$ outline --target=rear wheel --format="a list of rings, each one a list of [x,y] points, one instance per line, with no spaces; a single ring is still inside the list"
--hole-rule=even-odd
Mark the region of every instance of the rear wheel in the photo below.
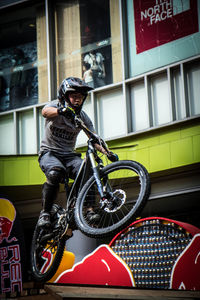
[[[41,228],[36,225],[33,236],[32,240],[31,251],[31,269],[33,278],[38,281],[42,282],[50,280],[56,272],[59,266],[62,259],[65,247],[66,237],[64,233],[66,228],[66,221],[64,217],[62,218],[60,227],[56,227],[57,221],[62,215],[62,211],[55,205],[54,209],[57,211],[54,211],[54,215],[51,217],[52,227],[48,229],[44,228]]]
[[[76,203],[75,212],[75,218],[77,225],[82,232],[89,236],[94,237],[107,236],[117,232],[126,226],[137,217],[145,205],[150,193],[150,180],[149,175],[144,166],[134,161],[118,161],[107,166],[100,171],[100,175],[105,197],[101,200],[94,176],[91,177],[86,183],[81,191]],[[98,222],[89,220],[87,213],[89,207],[93,207],[94,211],[100,216]]]

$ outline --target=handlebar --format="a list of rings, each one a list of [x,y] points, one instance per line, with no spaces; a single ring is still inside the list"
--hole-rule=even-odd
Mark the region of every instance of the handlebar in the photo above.
[[[77,116],[75,116],[74,122],[75,120],[75,125],[83,130],[86,134],[87,136],[88,134],[93,141],[93,143],[96,143],[102,146],[105,151],[107,152],[107,156],[110,161],[113,162],[118,161],[119,159],[117,154],[115,154],[109,150],[108,146],[106,145],[105,141],[96,134],[89,129],[87,127],[83,121]]]

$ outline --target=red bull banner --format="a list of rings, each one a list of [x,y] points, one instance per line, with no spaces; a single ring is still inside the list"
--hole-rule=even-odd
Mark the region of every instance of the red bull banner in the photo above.
[[[164,44],[184,37],[190,35],[199,31],[198,26],[198,17],[197,0],[133,0],[134,8],[135,25],[136,45],[136,50],[137,54],[142,52]]]
[[[1,277],[0,294],[10,294],[22,291],[22,279],[24,268],[24,262],[25,254],[24,249],[25,249],[22,229],[18,215],[13,204],[8,200],[0,197],[0,267]],[[23,256],[23,262],[21,261]]]
[[[186,223],[160,217],[151,217],[136,221],[128,227],[115,236],[109,245],[104,244],[100,246],[77,263],[72,268],[62,266],[62,271],[57,273],[57,276],[51,282],[62,284],[66,284],[116,286],[122,286],[139,288],[185,290],[200,290],[200,229]]]

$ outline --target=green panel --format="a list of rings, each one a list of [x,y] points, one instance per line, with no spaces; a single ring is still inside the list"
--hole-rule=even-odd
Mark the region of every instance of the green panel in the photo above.
[[[137,150],[136,152],[136,156],[135,160],[139,162],[145,166],[148,171],[150,171],[150,160],[149,149],[147,148],[145,149]]]
[[[17,165],[14,161],[10,160],[6,161],[4,161],[4,173],[5,185],[13,185],[11,184],[15,181],[16,183],[17,181],[21,176],[21,171],[19,175],[18,172],[19,174],[19,170],[16,169]],[[17,182],[16,184],[18,184]]]
[[[43,182],[45,182],[45,176],[43,172],[41,170],[39,166],[38,159],[34,157],[35,158],[31,158],[31,160],[29,162],[29,176],[31,184],[37,184]]]
[[[170,147],[169,143],[165,143],[165,144],[158,145],[150,148],[150,172],[154,172],[162,170],[169,169],[170,167]]]
[[[18,159],[16,160],[11,159],[6,162],[4,162],[5,166],[4,171],[4,175],[6,179],[6,185],[25,185],[29,184],[29,180],[28,175],[29,171],[28,166],[28,160],[23,160],[19,161]]]
[[[160,138],[159,131],[158,133],[154,133],[148,134],[148,136],[143,137],[145,138],[139,138],[141,139],[137,140],[138,148],[144,148],[154,146],[160,143]]]
[[[123,149],[123,151],[121,150],[115,152],[118,154],[120,160],[135,160],[136,158],[136,152],[134,148],[130,149],[130,148],[126,149]]]
[[[119,155],[120,160],[133,160],[137,161],[145,166],[149,172],[156,172],[200,162],[200,125],[197,124],[198,120],[191,120],[190,122],[180,123],[175,126],[164,127],[159,129],[138,134],[126,137],[116,140],[108,142],[110,149]],[[4,156],[0,157],[0,186],[19,185],[41,185],[45,180],[45,176],[39,167],[37,155],[28,156]],[[82,158],[84,157],[86,148],[82,148],[78,149],[79,153],[81,149],[83,153]]]
[[[200,132],[200,125],[196,124],[198,125],[194,125],[189,127],[184,126],[186,127],[181,128],[181,138],[183,138],[199,134]]]
[[[4,184],[4,165],[3,161],[0,160],[0,186],[3,186]]]
[[[193,137],[193,146],[194,152],[193,150],[194,154],[194,162],[199,162],[200,160],[200,135],[197,135]]]
[[[178,129],[176,130],[169,130],[168,132],[164,132],[161,134],[160,135],[160,143],[164,143],[173,141],[181,139],[180,138],[180,130]]]
[[[25,185],[40,184],[44,182],[45,178],[45,177],[39,166],[38,161],[37,162],[38,157],[36,156],[19,156],[17,157],[14,156],[10,157],[5,157],[0,159],[1,174],[0,185],[5,186],[13,185],[11,186],[20,185]]]
[[[184,139],[176,141],[171,143],[171,157],[172,167],[182,166],[185,165],[194,163],[193,154],[193,148],[192,141],[192,137],[189,137]]]

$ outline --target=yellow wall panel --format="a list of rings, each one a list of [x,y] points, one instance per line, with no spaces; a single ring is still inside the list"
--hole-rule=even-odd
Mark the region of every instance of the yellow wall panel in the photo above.
[[[150,173],[173,169],[177,167],[184,166],[200,162],[200,129],[198,124],[191,124],[188,122],[177,124],[176,126],[145,132],[140,134],[127,137],[114,141],[108,142],[110,149],[119,155],[120,160],[135,160],[143,164]],[[33,156],[2,156],[0,159],[0,170],[1,174],[0,179],[0,186],[19,185],[39,185],[44,183],[45,177],[39,166],[37,154]]]

